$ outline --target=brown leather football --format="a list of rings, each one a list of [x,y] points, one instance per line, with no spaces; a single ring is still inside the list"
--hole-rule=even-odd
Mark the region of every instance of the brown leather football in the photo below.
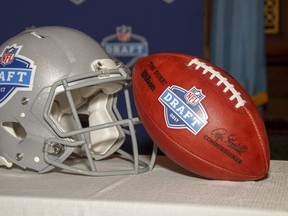
[[[265,177],[269,168],[270,153],[267,135],[263,120],[248,94],[238,82],[218,67],[202,59],[189,55],[173,53],[159,53],[139,59],[133,67],[132,81],[134,98],[139,116],[145,128],[152,139],[167,156],[180,165],[190,171],[201,176],[212,179],[241,181],[248,180],[257,180]]]

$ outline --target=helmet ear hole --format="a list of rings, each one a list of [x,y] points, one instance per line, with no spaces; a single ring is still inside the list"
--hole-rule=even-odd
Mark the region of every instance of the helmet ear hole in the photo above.
[[[3,122],[2,125],[3,128],[11,135],[16,138],[20,140],[23,140],[27,135],[26,131],[25,130],[21,124],[17,122]]]

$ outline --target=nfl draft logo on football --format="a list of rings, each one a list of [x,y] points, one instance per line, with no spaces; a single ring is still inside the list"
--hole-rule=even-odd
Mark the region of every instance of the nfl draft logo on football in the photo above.
[[[135,34],[132,33],[132,27],[130,26],[123,25],[121,26],[117,26],[116,29],[116,34],[112,34],[107,36],[102,40],[101,44],[111,56],[115,57],[122,61],[126,66],[130,67],[136,62],[138,58],[148,55],[148,43],[146,39],[142,36]]]
[[[164,107],[165,117],[165,121],[168,127],[178,129],[187,128],[191,132],[196,135],[207,123],[208,116],[204,108],[201,103],[201,102],[205,97],[201,90],[198,89],[194,86],[188,91],[178,86],[173,85],[172,87],[169,87],[160,95],[159,100]]]
[[[32,90],[33,84],[34,75],[36,67],[33,61],[19,54],[19,53],[23,46],[17,46],[15,43],[11,46],[6,46],[4,50],[0,56],[0,107],[6,104],[13,95],[18,91],[27,91]]]

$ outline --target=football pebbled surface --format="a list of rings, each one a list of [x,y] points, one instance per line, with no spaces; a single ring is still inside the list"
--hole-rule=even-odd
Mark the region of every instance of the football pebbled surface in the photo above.
[[[264,179],[269,169],[270,153],[267,133],[262,118],[250,97],[238,82],[218,67],[204,60],[190,55],[174,53],[160,53],[141,58],[135,64],[133,68],[132,82],[134,99],[139,116],[150,137],[166,155],[179,165],[196,174],[211,179],[240,181]]]

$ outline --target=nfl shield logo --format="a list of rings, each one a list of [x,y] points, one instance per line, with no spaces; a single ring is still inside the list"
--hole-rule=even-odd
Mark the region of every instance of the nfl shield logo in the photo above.
[[[193,105],[191,106],[195,106],[201,102],[205,97],[206,96],[202,93],[203,92],[195,87],[195,86],[191,89],[185,94],[185,98],[187,103]]]
[[[18,50],[18,48],[13,47],[9,47],[5,49],[1,58],[0,63],[5,66],[6,65],[7,65],[13,62],[15,56]]]
[[[132,28],[129,26],[121,25],[123,26],[118,26],[116,29],[116,33],[118,37],[119,41],[125,42],[130,40],[130,39],[132,32]]]

